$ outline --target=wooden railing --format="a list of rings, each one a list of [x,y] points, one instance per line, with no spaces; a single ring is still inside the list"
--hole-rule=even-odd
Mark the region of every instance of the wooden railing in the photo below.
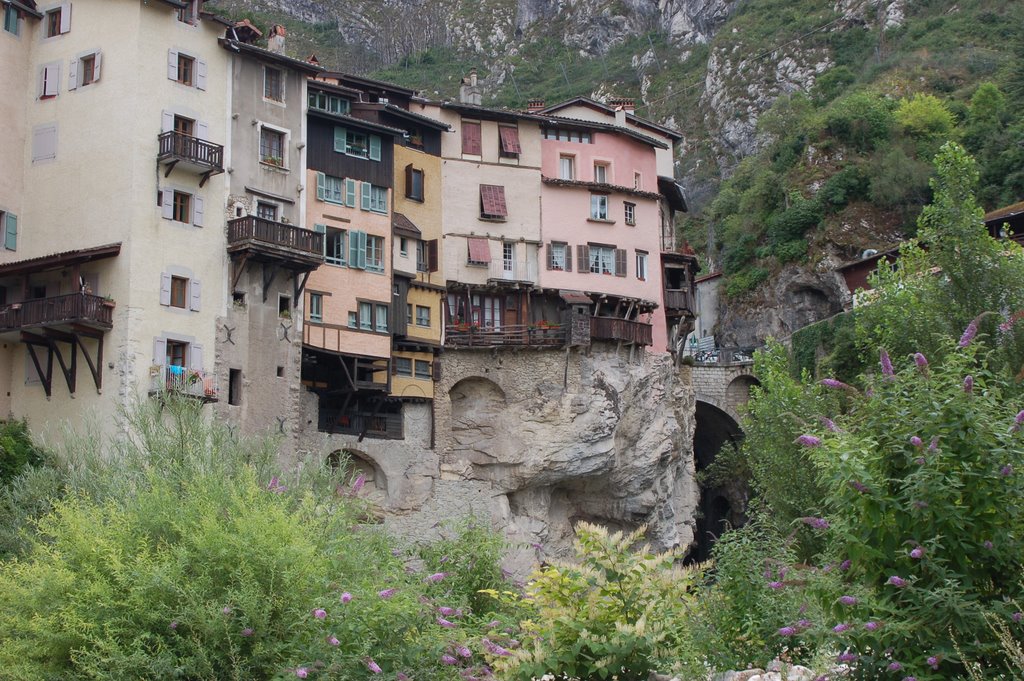
[[[294,249],[317,255],[323,254],[324,234],[305,229],[299,227],[265,219],[250,215],[228,221],[228,240],[230,244],[250,239],[282,247]]]
[[[693,311],[693,301],[689,290],[679,290],[667,289],[664,291],[665,307],[669,309],[682,310],[688,310]]]
[[[591,338],[598,340],[606,340],[628,342],[651,346],[653,337],[651,325],[643,322],[607,317],[591,317]]]
[[[223,146],[182,133],[174,131],[168,131],[160,134],[158,138],[159,144],[159,159],[173,158],[219,170],[223,168]]]
[[[508,346],[545,347],[559,347],[566,344],[566,331],[564,325],[504,325],[499,328],[490,328],[464,324],[446,326],[445,345],[451,347],[485,347]]]
[[[199,369],[170,365],[154,365],[151,370],[151,394],[166,392],[202,399],[206,401],[217,401],[219,393],[218,379],[216,374]]]
[[[103,297],[83,293],[76,293],[58,296],[29,300],[0,307],[0,330],[9,330],[37,326],[44,326],[75,322],[91,323],[108,328],[112,327],[112,309]]]
[[[343,412],[339,409],[321,408],[319,411],[318,430],[322,432],[340,434],[363,435],[365,430],[365,436],[370,437],[393,439],[403,439],[403,419],[401,414],[374,414],[355,412]]]

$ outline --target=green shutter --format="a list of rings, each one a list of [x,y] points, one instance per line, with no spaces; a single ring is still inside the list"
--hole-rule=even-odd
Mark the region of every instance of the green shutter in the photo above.
[[[358,230],[349,231],[349,268],[365,269],[366,255],[366,233]]]
[[[336,126],[334,129],[334,151],[341,153],[347,153],[348,150],[347,145],[347,132],[344,127]]]
[[[316,190],[316,196],[318,200],[324,201],[326,197],[326,177],[324,173],[318,172],[316,176],[317,185]]]
[[[323,246],[322,250],[325,257],[326,257],[327,253],[326,225],[321,224],[314,224],[314,232],[318,233],[323,235]]]
[[[356,207],[356,181],[353,179],[345,179],[346,190],[345,205],[349,207]]]
[[[371,189],[372,185],[364,180],[361,184],[361,210],[370,210],[371,198]]]
[[[381,138],[376,135],[369,135],[369,156],[370,160],[377,161],[381,161]]]
[[[10,213],[6,213],[4,245],[5,249],[15,251],[17,244],[17,220],[16,216]]]
[[[359,234],[359,259],[358,264],[361,269],[366,269],[367,233],[360,231]]]

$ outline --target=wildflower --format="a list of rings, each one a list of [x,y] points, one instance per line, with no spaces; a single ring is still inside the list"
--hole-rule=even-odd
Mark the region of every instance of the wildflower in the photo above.
[[[834,389],[839,389],[852,391],[855,389],[849,385],[836,379],[830,378],[826,378],[819,381],[820,384],[826,387]]]
[[[340,642],[335,635],[332,634],[327,637],[326,641],[331,645],[336,647],[340,645]]]
[[[928,502],[924,501],[914,501],[913,506],[918,509],[923,509],[928,507],[929,506]]]
[[[485,638],[481,641],[487,651],[496,656],[507,656],[510,654],[508,650],[492,642],[489,639]]]
[[[822,530],[828,529],[829,525],[828,521],[822,518],[812,517],[801,518],[802,522],[815,529]]]
[[[405,674],[401,672],[399,672],[396,677],[396,681],[411,681],[410,677],[409,677]]]
[[[773,590],[778,590],[784,588],[784,583],[780,581],[773,581],[768,583],[768,587]]]
[[[857,598],[849,595],[843,595],[838,600],[842,605],[851,606],[855,605],[858,602]]]
[[[832,419],[823,416],[819,418],[821,422],[829,431],[838,433],[842,431],[835,423]]]
[[[463,645],[455,647],[455,652],[462,657],[467,658],[471,657],[472,653],[469,648]]]
[[[393,588],[388,588],[378,592],[378,596],[383,599],[388,599],[392,597],[396,593],[397,589]]]
[[[1019,612],[1014,612],[1011,617],[1011,618],[1015,623],[1019,623],[1023,618],[1024,620],[1024,614],[1018,611]]]
[[[446,606],[439,606],[437,609],[439,613],[447,617],[455,615],[456,610],[450,607]]]
[[[351,601],[353,597],[351,593],[347,592],[343,592],[340,597],[340,603],[347,603]]]
[[[974,383],[974,379],[972,375],[967,375],[964,380],[963,385],[963,389],[965,393],[969,394],[973,394]]]
[[[1011,428],[1011,432],[1018,432],[1024,424],[1024,408],[1016,414],[1014,426]]]
[[[905,676],[902,681],[917,681],[917,678],[913,676]]]
[[[530,545],[536,550],[539,551],[543,550],[543,548],[542,544],[535,542]]]
[[[440,626],[448,628],[453,628],[457,626],[456,624],[448,620],[441,617],[436,617],[436,621]]]
[[[902,664],[897,661],[893,661],[886,667],[890,671],[898,671],[902,669]]]
[[[987,540],[983,543],[983,547],[988,550],[992,550],[994,547],[993,541]]]
[[[909,554],[911,558],[916,559],[921,559],[924,554],[924,550],[921,546],[917,546],[911,550]]]
[[[442,581],[449,574],[444,572],[439,572],[430,575],[424,579],[426,582],[436,583]]]
[[[267,490],[273,493],[280,494],[284,492],[288,488],[281,484],[277,476],[273,476],[267,486]]]
[[[938,450],[938,446],[939,438],[938,436],[933,436],[930,442],[928,449],[929,452],[934,452]]]
[[[849,570],[852,565],[852,561],[850,559],[846,559],[840,563],[839,567],[840,571],[844,572]]]
[[[354,481],[352,487],[352,494],[358,494],[365,484],[366,480],[365,475],[361,473]]]
[[[897,587],[902,587],[906,585],[906,580],[896,575],[891,575],[885,584],[891,585]]]
[[[448,654],[443,654],[440,659],[443,664],[448,665],[454,665],[458,662],[456,658]]]
[[[837,662],[842,663],[848,663],[856,661],[858,657],[856,654],[850,652],[846,652],[837,656]]]
[[[230,615],[232,611],[231,607],[227,605],[221,609],[221,613],[224,615]]]
[[[929,656],[926,661],[929,666],[934,670],[937,670],[940,661],[940,657],[936,656]]]
[[[176,630],[179,624],[177,620],[172,620],[168,625],[171,630]]]
[[[796,439],[796,443],[806,447],[817,447],[821,445],[821,440],[817,437],[809,434],[805,434],[800,436]]]
[[[781,636],[794,636],[797,632],[796,628],[790,626],[786,626],[779,629],[777,633]]]
[[[925,371],[928,366],[928,359],[921,353],[919,352],[914,354],[914,361],[918,369]]]
[[[919,448],[923,446],[923,442],[920,437],[915,435],[910,438],[910,443],[915,447]]]
[[[923,465],[926,463],[926,459],[923,457],[918,457],[914,459],[914,463],[917,465]]]
[[[839,634],[844,632],[850,629],[852,625],[845,623],[840,623],[832,628],[832,632]]]
[[[801,619],[797,621],[796,625],[798,629],[807,629],[812,626],[812,622],[807,619]]]
[[[489,629],[493,629],[497,628],[501,626],[501,622],[497,620],[493,620],[489,622],[487,626]]]
[[[868,631],[874,631],[878,630],[881,626],[880,622],[872,621],[867,621],[864,626]]]
[[[366,658],[365,661],[367,667],[372,673],[377,674],[383,673],[381,667],[371,658]]]
[[[325,610],[321,608],[317,608],[312,611],[313,616],[318,619],[322,620],[326,618],[327,614]]]
[[[308,674],[308,669],[304,667],[300,667],[295,670],[295,676],[299,678],[307,678]]]
[[[893,367],[889,356],[885,349],[880,349],[880,365],[884,376],[888,379],[893,377],[894,375]]]
[[[958,348],[964,348],[968,346],[977,334],[978,330],[978,324],[980,316],[972,320],[965,329],[958,343]]]
[[[1000,470],[1000,475],[1004,477],[1008,477],[1013,474],[1013,468],[1011,464],[1005,464]]]
[[[863,493],[867,493],[868,489],[866,485],[858,481],[855,480],[848,483],[852,488],[858,492]]]
[[[253,636],[254,632],[255,631],[251,628],[247,627],[241,631],[241,636],[245,637],[249,637]]]

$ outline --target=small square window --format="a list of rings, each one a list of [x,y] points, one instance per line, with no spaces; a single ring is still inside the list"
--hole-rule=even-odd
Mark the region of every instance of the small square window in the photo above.
[[[422,360],[415,360],[415,377],[418,379],[429,380],[431,376],[431,366],[430,362]]]
[[[408,377],[412,377],[412,369],[413,359],[402,357],[394,357],[395,367],[395,373],[400,376]]]
[[[58,7],[47,12],[45,16],[46,26],[46,37],[53,37],[61,34],[62,12],[62,7]]]
[[[187,55],[179,53],[177,60],[177,82],[185,85],[192,86],[194,82],[195,59]]]
[[[635,214],[636,204],[628,202],[624,202],[624,219],[626,224],[631,226],[636,224],[636,219]]]
[[[232,294],[232,301],[234,305],[239,306],[245,306],[246,302],[246,293],[239,291],[234,291]]]
[[[188,292],[189,288],[189,281],[187,278],[171,276],[170,306],[184,309],[187,305]]]
[[[284,83],[282,70],[268,66],[264,66],[264,98],[281,103],[284,99]]]
[[[291,317],[291,297],[289,296],[279,295],[279,302],[278,311],[280,317]]]
[[[197,0],[186,0],[186,7],[178,9],[177,17],[179,22],[195,25],[197,17],[196,5]]]
[[[416,308],[416,325],[423,327],[430,327],[430,314],[431,310],[430,307],[417,305]]]
[[[172,219],[179,222],[191,223],[191,195],[180,191],[173,191],[173,202]]]
[[[257,201],[257,217],[264,220],[273,221],[277,221],[278,217],[278,205],[261,201]]]
[[[79,65],[81,72],[81,77],[80,82],[81,86],[86,86],[97,81],[96,59],[96,55],[92,54],[81,58]]]
[[[283,378],[285,374],[284,367],[282,366],[277,366],[276,369],[276,376],[280,378]]]

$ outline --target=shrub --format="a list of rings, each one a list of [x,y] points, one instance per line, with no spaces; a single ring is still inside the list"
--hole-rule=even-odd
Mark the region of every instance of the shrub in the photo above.
[[[767,225],[767,235],[772,244],[776,245],[801,239],[807,231],[816,227],[822,219],[823,213],[820,202],[812,199],[806,199],[798,194],[793,194],[790,198],[789,207],[782,211],[774,213],[770,218]]]
[[[766,269],[762,267],[751,267],[742,270],[729,277],[726,284],[725,291],[728,296],[737,296],[754,289],[761,283],[769,278],[770,272]]]
[[[797,239],[774,246],[774,253],[780,262],[784,263],[801,260],[806,256],[808,249],[808,242],[804,239]]]
[[[830,69],[817,78],[812,94],[816,102],[824,104],[833,100],[855,82],[856,78],[851,69],[846,66],[837,66]]]
[[[33,444],[28,432],[27,422],[22,421],[5,421],[0,424],[0,485],[7,484],[27,467],[39,465],[43,460],[43,452]]]
[[[848,165],[828,179],[818,192],[817,198],[828,211],[835,211],[841,209],[851,202],[866,198],[870,184],[870,179],[861,168],[855,165]]]
[[[869,151],[882,141],[889,138],[893,125],[893,116],[888,103],[876,94],[862,91],[850,94],[834,101],[825,114],[826,130],[842,142],[859,151]]]

